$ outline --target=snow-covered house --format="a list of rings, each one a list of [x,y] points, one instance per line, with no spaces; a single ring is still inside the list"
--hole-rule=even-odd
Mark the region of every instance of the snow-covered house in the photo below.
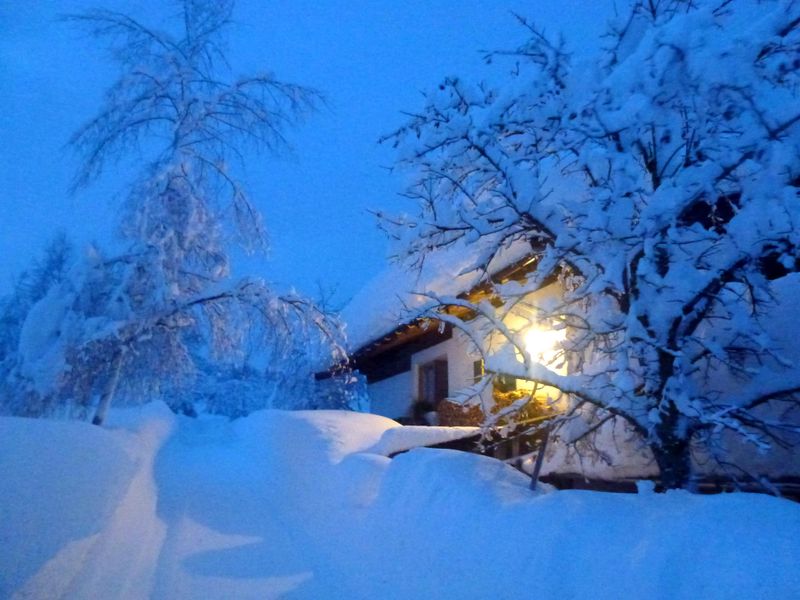
[[[450,324],[435,320],[414,318],[412,312],[426,301],[424,292],[468,297],[473,300],[485,292],[479,281],[484,273],[477,271],[464,274],[462,270],[472,257],[466,253],[459,257],[445,253],[430,256],[420,270],[391,266],[365,286],[348,305],[343,314],[354,365],[366,378],[372,413],[403,421],[432,419],[422,413],[434,411],[442,400],[451,399],[474,384],[483,374],[483,365],[480,354],[464,333]],[[529,267],[532,258],[521,248],[505,254],[501,266],[492,265],[495,278],[499,280],[522,276]],[[551,293],[557,293],[554,285]]]
[[[484,373],[484,364],[480,353],[464,331],[442,321],[414,318],[415,310],[430,300],[425,294],[434,293],[438,296],[459,296],[474,302],[486,296],[486,288],[481,283],[488,271],[496,282],[521,279],[531,272],[535,261],[528,247],[520,246],[506,251],[485,270],[472,271],[476,250],[429,255],[421,269],[405,269],[393,264],[363,288],[346,307],[343,316],[347,324],[353,365],[366,377],[371,412],[407,423],[464,426],[479,425],[500,412],[508,403],[534,396],[523,417],[533,420],[550,415],[564,406],[553,388],[532,389],[527,381],[496,377],[493,386],[476,393],[476,385]],[[595,482],[628,481],[657,476],[658,470],[643,440],[631,434],[625,423],[612,421],[600,431],[594,448],[600,447],[601,453],[581,454],[580,449],[559,444],[550,444],[542,473],[579,485],[590,478]],[[787,481],[800,490],[800,454],[793,448],[779,448],[767,455],[761,455],[749,445],[734,443],[731,451],[737,455],[736,461],[754,472]],[[532,352],[543,355],[563,337],[563,332],[530,326],[524,340]],[[522,437],[506,442],[498,442],[493,453],[503,459],[526,453],[536,445],[535,437]],[[784,303],[790,309],[775,316],[776,337],[791,337],[792,305],[791,301]],[[534,304],[561,295],[560,282],[554,281],[527,300]],[[785,295],[788,300],[800,286],[800,277],[786,280]],[[697,464],[696,473],[713,476],[710,465]],[[466,317],[458,308],[453,308],[457,317]],[[563,372],[569,372],[569,365],[559,365]]]
[[[421,269],[405,269],[393,264],[361,290],[344,311],[353,365],[366,379],[371,412],[406,423],[474,426],[486,423],[486,416],[521,398],[533,398],[525,410],[528,417],[542,416],[558,409],[557,394],[552,388],[538,387],[534,390],[529,382],[506,377],[495,378],[493,386],[477,387],[485,372],[481,354],[465,332],[441,320],[414,317],[414,310],[429,300],[424,293],[462,297],[472,302],[488,297],[486,285],[481,283],[486,271],[471,269],[477,250],[461,248],[459,252],[435,253],[428,256]],[[495,282],[521,279],[531,271],[534,260],[526,243],[509,249],[496,258],[488,267]],[[530,349],[546,352],[563,333],[530,326],[525,340]],[[520,454],[533,439],[515,438],[507,444],[498,441],[493,453],[503,456]],[[559,283],[554,282],[533,296],[532,301],[560,295]],[[448,307],[448,313],[463,319],[469,317],[463,307]]]

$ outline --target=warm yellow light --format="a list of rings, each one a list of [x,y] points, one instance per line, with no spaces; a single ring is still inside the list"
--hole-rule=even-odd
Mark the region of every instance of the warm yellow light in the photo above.
[[[566,374],[567,370],[566,362],[560,354],[562,343],[566,338],[566,332],[563,328],[559,329],[546,328],[542,326],[532,326],[525,330],[523,336],[525,351],[532,361],[544,364],[557,373]],[[555,388],[543,385],[532,381],[518,380],[517,389],[525,391],[529,393],[548,410],[563,411],[566,407],[566,398]]]
[[[524,341],[526,351],[533,361],[548,365],[556,361],[561,344],[565,339],[566,333],[564,329],[545,329],[537,327],[531,327],[524,333]]]

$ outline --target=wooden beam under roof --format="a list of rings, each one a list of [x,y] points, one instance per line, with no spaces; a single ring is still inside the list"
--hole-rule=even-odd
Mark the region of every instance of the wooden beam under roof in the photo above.
[[[353,358],[357,361],[363,357],[373,358],[382,353],[413,341],[430,329],[441,326],[440,322],[432,318],[417,318],[408,323],[402,324],[389,333],[373,340],[360,348],[354,353]],[[493,291],[493,286],[511,281],[524,281],[526,276],[536,268],[537,256],[529,255],[497,271],[491,278],[480,283],[469,290],[458,295],[458,297],[473,303],[488,300],[499,305],[501,301]],[[464,320],[471,320],[476,315],[466,307],[449,305],[442,307],[441,311]]]

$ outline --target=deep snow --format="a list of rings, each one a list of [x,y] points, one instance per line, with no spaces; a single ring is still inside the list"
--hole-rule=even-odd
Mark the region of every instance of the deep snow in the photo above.
[[[172,415],[163,404],[115,412],[106,430],[82,423],[0,418],[0,597],[35,598],[575,598],[789,598],[800,590],[800,505],[762,495],[693,496],[687,493],[620,495],[581,491],[530,493],[527,478],[499,461],[455,451],[416,449],[390,460],[379,453],[414,444],[419,433],[378,416],[350,413],[264,411],[232,422],[218,418],[191,419]]]

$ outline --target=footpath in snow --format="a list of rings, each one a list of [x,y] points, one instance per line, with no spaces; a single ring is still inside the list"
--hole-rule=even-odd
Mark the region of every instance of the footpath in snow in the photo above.
[[[107,430],[82,423],[0,418],[0,598],[459,598],[791,598],[800,591],[800,505],[762,495],[740,494],[696,496],[685,493],[626,495],[579,491],[530,493],[526,477],[493,459],[446,450],[419,449],[388,459],[387,455],[408,444],[408,432],[389,419],[356,413],[264,411],[239,420],[176,417],[162,403],[115,413]]]

